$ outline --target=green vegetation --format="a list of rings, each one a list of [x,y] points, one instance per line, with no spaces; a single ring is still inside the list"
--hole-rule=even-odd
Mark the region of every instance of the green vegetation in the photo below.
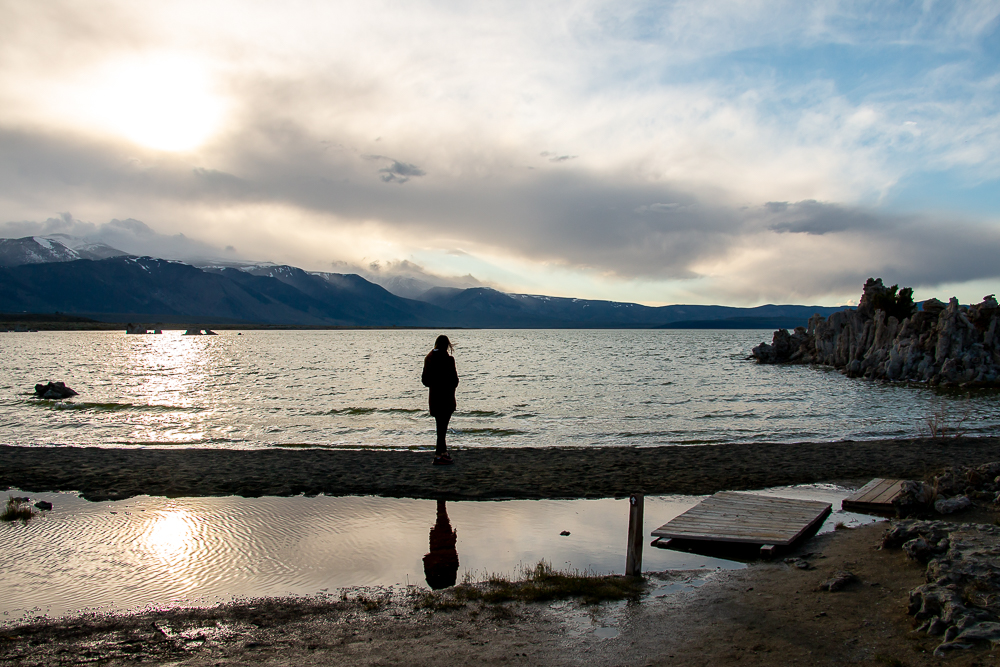
[[[462,608],[469,602],[482,602],[492,604],[499,604],[512,601],[537,602],[571,598],[578,598],[588,605],[610,600],[635,599],[646,589],[642,578],[617,575],[597,575],[581,571],[564,572],[554,570],[551,565],[543,560],[529,570],[523,570],[520,578],[512,578],[502,575],[491,575],[485,582],[471,582],[468,577],[459,585],[442,592],[425,593],[416,604],[417,609],[446,610]]]
[[[900,321],[912,315],[916,309],[912,296],[913,291],[912,288],[905,288],[899,289],[898,285],[893,285],[885,290],[885,292],[874,294],[872,300],[872,305],[875,310],[883,310],[887,317],[894,316]]]
[[[9,497],[4,510],[0,515],[0,520],[5,522],[20,521],[25,524],[34,517],[36,513],[29,503],[13,497]]]

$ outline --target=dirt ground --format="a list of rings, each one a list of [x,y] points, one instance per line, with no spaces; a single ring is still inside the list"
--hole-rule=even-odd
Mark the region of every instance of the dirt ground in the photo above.
[[[912,632],[913,620],[906,614],[908,591],[924,582],[924,568],[897,551],[876,548],[887,523],[836,531],[807,541],[795,552],[739,570],[702,575],[691,573],[649,574],[650,590],[641,600],[588,606],[574,602],[482,604],[474,603],[430,611],[418,608],[423,590],[356,589],[326,600],[252,600],[210,609],[165,611],[118,617],[84,617],[0,630],[0,665],[155,664],[168,665],[637,665],[692,666],[739,665],[816,665],[965,666],[997,664],[1000,649],[986,645],[936,658],[932,654],[940,639]],[[836,571],[847,569],[858,579],[837,593],[816,590]],[[805,570],[785,562],[789,556],[799,556],[810,566]],[[967,519],[993,522],[992,512],[983,510]]]
[[[454,450],[455,466],[432,466],[432,451],[277,449],[248,451],[183,449],[122,449],[0,446],[0,489],[15,488],[28,492],[79,491],[89,500],[115,500],[143,494],[172,497],[214,496],[367,495],[455,500],[518,498],[603,498],[630,495],[707,494],[722,491],[878,477],[919,478],[946,466],[982,464],[1000,459],[1000,438],[937,439],[746,444],[687,447],[474,448]]]

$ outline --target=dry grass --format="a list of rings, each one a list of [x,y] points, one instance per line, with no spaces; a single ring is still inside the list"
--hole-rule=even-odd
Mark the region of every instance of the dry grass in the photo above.
[[[958,416],[951,412],[944,403],[939,404],[938,409],[924,419],[929,437],[938,439],[949,438],[960,438],[968,434],[968,429],[963,426],[971,414],[972,407],[967,394],[964,404],[964,408]]]
[[[538,602],[571,598],[577,598],[587,604],[596,604],[603,601],[639,598],[646,587],[642,578],[617,575],[599,575],[578,571],[566,572],[554,570],[550,564],[543,560],[530,569],[523,569],[517,578],[494,574],[481,582],[473,582],[469,576],[459,585],[445,591],[425,593],[419,598],[416,607],[422,609],[447,610],[461,608],[470,602],[482,602],[490,604],[500,604],[513,601]]]
[[[34,517],[37,513],[28,502],[9,496],[4,510],[0,515],[0,521],[8,522],[19,521],[25,524]]]

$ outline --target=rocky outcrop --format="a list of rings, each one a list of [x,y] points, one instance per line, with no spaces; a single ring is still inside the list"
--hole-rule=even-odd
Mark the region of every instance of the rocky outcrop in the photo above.
[[[957,466],[947,468],[927,482],[916,480],[903,480],[901,491],[892,502],[898,516],[902,518],[918,515],[929,515],[933,512],[940,514],[950,514],[968,508],[973,504],[973,500],[992,503],[1000,507],[1000,462],[992,462],[973,467]]]
[[[39,383],[34,386],[35,398],[52,399],[63,399],[78,395],[78,392],[61,382],[50,382],[46,384]]]
[[[790,333],[786,330],[776,331],[771,344],[762,343],[751,351],[758,363],[822,364],[838,368],[850,376],[889,381],[918,381],[938,385],[999,385],[1000,379],[1000,307],[994,295],[986,296],[981,304],[962,307],[954,297],[947,305],[935,299],[927,300],[919,311],[909,305],[910,291],[885,287],[880,279],[868,279],[858,309],[840,311],[825,318],[817,314],[809,320],[808,327],[800,327]]]
[[[971,647],[980,641],[1000,645],[1000,552],[1000,527],[989,525],[907,520],[895,524],[885,535],[882,542],[883,548],[901,548],[912,558],[927,565],[926,583],[909,592],[909,613],[920,623],[918,631],[943,638],[934,653],[939,656],[948,650]]]

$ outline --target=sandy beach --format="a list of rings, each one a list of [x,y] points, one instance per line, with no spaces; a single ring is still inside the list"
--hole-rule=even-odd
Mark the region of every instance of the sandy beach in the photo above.
[[[420,451],[281,449],[249,451],[193,449],[121,449],[0,446],[0,487],[31,491],[77,491],[90,500],[122,499],[143,494],[172,497],[218,496],[363,495],[459,500],[617,497],[638,491],[649,495],[696,494],[817,482],[866,481],[873,477],[921,478],[946,466],[980,464],[1000,459],[1000,438],[953,438],[780,444],[772,443],[686,447],[616,448],[484,448],[455,450],[456,466],[432,467],[432,452]]]

